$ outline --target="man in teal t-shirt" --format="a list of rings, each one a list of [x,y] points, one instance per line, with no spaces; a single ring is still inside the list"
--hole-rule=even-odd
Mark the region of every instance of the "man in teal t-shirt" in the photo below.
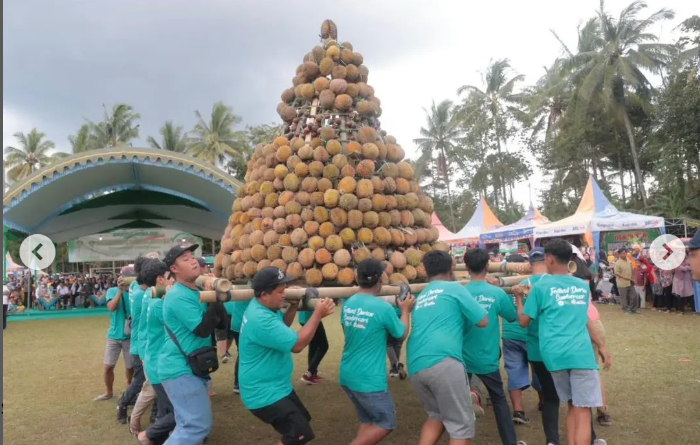
[[[185,246],[176,246],[170,249],[163,260],[170,272],[175,277],[176,283],[168,292],[163,305],[163,320],[166,336],[158,361],[158,374],[175,411],[176,426],[168,441],[174,444],[199,444],[206,438],[212,428],[212,414],[207,385],[209,378],[195,375],[188,363],[187,356],[200,349],[211,347],[211,337],[216,328],[225,328],[229,323],[227,314],[221,302],[205,304],[199,302],[199,290],[195,282],[200,274],[200,266],[193,253],[199,245]]]
[[[488,323],[487,313],[463,286],[454,282],[454,276],[452,259],[448,253],[440,251],[430,251],[422,259],[430,282],[417,298],[412,317],[412,331],[408,341],[407,358],[412,385],[428,416],[427,420],[423,426],[419,442],[423,444],[436,444],[445,429],[450,436],[452,443],[469,444],[475,433],[475,424],[470,395],[470,390],[463,361],[463,336],[467,326],[485,327]]]
[[[536,374],[533,369],[531,379],[527,342],[527,329],[520,326],[518,319],[512,322],[503,319],[502,324],[503,354],[505,369],[508,376],[508,389],[513,407],[513,422],[520,424],[529,424],[531,419],[525,414],[522,393],[531,386],[537,391],[540,401],[540,408],[543,402],[541,387]],[[544,261],[544,250],[534,249],[529,253]],[[513,307],[515,307],[515,298],[511,297]],[[538,278],[533,277],[536,281]]]
[[[292,302],[284,315],[281,310],[285,302],[285,290],[287,283],[297,279],[286,275],[277,267],[266,267],[257,272],[252,281],[255,296],[246,310],[243,319],[240,335],[240,390],[243,403],[254,415],[264,422],[271,425],[282,437],[281,443],[294,444],[304,444],[315,438],[310,425],[311,417],[291,386],[291,376],[293,369],[292,353],[300,353],[311,340],[322,318],[331,314],[335,307],[332,300],[322,299],[317,301],[315,311],[305,326],[300,329],[298,333],[289,328],[297,314],[298,300]]]
[[[122,277],[120,276],[117,281],[117,287],[113,287],[108,289],[105,295],[108,309],[110,313],[110,325],[107,334],[107,338],[103,363],[104,363],[104,381],[106,389],[105,393],[95,398],[94,401],[101,401],[113,399],[114,368],[118,361],[120,354],[123,354],[126,371],[127,384],[131,384],[133,373],[133,366],[130,352],[130,335],[125,333],[125,322],[129,315],[129,306],[126,302],[128,299],[128,287],[122,284]]]
[[[340,367],[340,384],[354,405],[360,424],[354,443],[373,445],[379,443],[396,428],[396,418],[393,400],[388,390],[385,353],[388,336],[403,339],[407,337],[410,324],[410,313],[416,300],[411,296],[400,302],[401,319],[397,318],[393,307],[385,301],[377,297],[382,287],[381,281],[386,265],[374,259],[365,259],[357,265],[356,276],[361,291],[346,300],[342,307],[341,320],[345,336],[345,342]]]
[[[230,330],[237,348],[239,352],[238,352],[235,363],[233,394],[240,394],[239,383],[240,351],[240,333],[243,316],[250,303],[250,299],[245,301],[240,301],[228,302],[224,304],[231,318],[231,323]]]
[[[568,264],[572,254],[572,249],[569,243],[560,239],[553,239],[545,247],[545,263],[550,274],[540,279],[538,283],[532,287],[524,307],[522,302],[523,294],[519,288],[515,292],[521,326],[528,326],[531,319],[539,320],[539,344],[542,357],[547,369],[551,374],[559,399],[569,403],[569,410],[567,416],[567,435],[569,443],[575,445],[587,445],[591,443],[591,408],[603,405],[597,364],[594,355],[588,327],[588,306],[590,298],[590,289],[584,281],[569,275]],[[609,355],[603,343],[600,351],[606,358],[605,367],[609,366]]]
[[[131,319],[132,328],[130,350],[133,366],[133,378],[131,383],[121,396],[117,405],[117,417],[119,422],[123,424],[127,423],[127,408],[135,404],[145,382],[145,375],[142,360],[139,353],[141,344],[139,333],[141,328],[140,323],[142,312],[142,299],[146,286],[142,283],[141,270],[144,264],[151,259],[144,256],[139,256],[134,263],[134,271],[137,277],[129,286],[128,303]]]
[[[489,261],[489,254],[484,249],[469,249],[464,256],[464,261],[470,276],[470,283],[465,286],[476,301],[488,314],[488,326],[484,328],[478,328],[474,326],[468,326],[464,334],[463,354],[467,371],[471,374],[476,374],[486,387],[492,403],[498,429],[501,440],[504,445],[510,445],[518,443],[513,420],[504,390],[502,378],[500,371],[500,331],[499,316],[510,322],[517,320],[517,310],[508,295],[500,288],[486,283],[487,268]]]
[[[175,426],[175,416],[173,407],[161,382],[158,365],[159,355],[165,341],[166,335],[163,322],[163,298],[151,294],[152,285],[166,288],[174,283],[166,265],[157,258],[144,264],[142,270],[143,283],[147,286],[142,307],[147,308],[142,315],[141,344],[140,350],[147,379],[157,399],[157,414],[155,422],[152,422],[148,429],[139,433],[139,440],[143,443],[163,443]],[[146,386],[144,386],[137,405],[141,402],[141,398],[146,390]],[[132,412],[131,426],[134,421]]]

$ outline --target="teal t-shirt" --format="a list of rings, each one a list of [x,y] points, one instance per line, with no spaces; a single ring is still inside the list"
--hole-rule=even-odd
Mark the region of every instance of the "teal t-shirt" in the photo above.
[[[242,301],[230,302],[225,303],[225,307],[227,304],[227,311],[231,317],[231,331],[236,332],[240,332],[243,316],[250,303],[251,299],[246,301]]]
[[[480,375],[492,373],[498,371],[501,353],[500,344],[500,333],[499,316],[509,321],[517,320],[517,311],[508,295],[500,288],[484,282],[473,282],[466,285],[465,287],[481,307],[487,312],[489,320],[486,327],[480,328],[472,324],[467,326],[464,333],[463,352],[464,362],[468,372]]]
[[[134,280],[129,288],[129,304],[132,321],[132,329],[130,351],[132,355],[140,356],[140,349],[141,343],[139,334],[140,328],[140,323],[142,311],[142,299],[144,291]]]
[[[298,311],[298,320],[299,324],[303,326],[304,325],[308,322],[311,317],[312,313],[311,311]]]
[[[126,291],[122,293],[121,300],[116,309],[110,313],[110,327],[107,334],[107,338],[119,341],[128,340],[130,336],[124,334],[124,326],[126,318],[129,316],[129,305],[127,301],[129,297],[129,292]],[[106,301],[108,302],[115,298],[119,290],[118,287],[112,287],[107,290],[106,295]]]
[[[207,309],[207,304],[199,302],[199,291],[188,287],[180,283],[176,283],[168,292],[163,305],[163,317],[164,323],[173,333],[187,355],[199,349],[211,346],[211,337],[202,338],[195,335],[194,330],[201,324],[203,316]],[[159,358],[158,368],[161,381],[173,379],[185,375],[192,375],[192,371],[188,364],[186,359],[166,332],[165,339]]]
[[[536,319],[531,319],[530,323],[526,331],[527,334],[526,339],[526,344],[528,359],[530,361],[534,361],[543,362],[539,346],[539,321]],[[534,275],[520,283],[522,285],[531,285],[533,286],[539,282],[542,277],[546,276],[546,274],[542,275]]]
[[[152,296],[151,291],[151,287],[149,287],[144,291],[142,291],[141,304],[141,314],[139,320],[139,324],[138,329],[139,333],[145,333],[147,330],[147,313],[149,305],[148,304]],[[138,349],[141,353],[141,357],[143,360],[143,355],[145,355],[147,348],[148,337],[144,334],[142,335],[140,334],[137,340],[139,341]],[[134,342],[132,338],[132,344]]]
[[[590,336],[587,329],[590,289],[587,283],[580,279],[566,275],[547,275],[534,285],[525,303],[523,313],[539,321],[539,334],[541,355],[546,366],[550,372],[575,369],[598,369],[594,355]]]
[[[240,334],[239,357],[239,376],[241,397],[245,407],[251,410],[266,407],[289,395],[292,391],[291,377],[293,370],[292,350],[297,341],[297,333],[284,324],[282,311],[273,311],[260,304],[257,299],[253,299],[244,313]]]
[[[163,304],[164,302],[162,298],[151,298],[147,303],[147,312],[146,316],[147,324],[147,328],[145,332],[147,339],[146,354],[145,352],[146,362],[145,371],[151,384],[161,384],[159,372],[159,355],[165,341],[167,335],[164,328],[163,319]]]
[[[366,294],[356,294],[347,300],[343,305],[341,315],[341,322],[345,335],[345,344],[340,365],[340,384],[353,391],[360,392],[377,392],[387,390],[386,347],[388,334],[396,338],[401,338],[404,334],[405,328],[398,318],[392,306],[388,303],[374,296]]]
[[[502,338],[504,339],[517,341],[526,342],[527,338],[527,329],[522,327],[519,323],[516,316],[516,321],[510,322],[504,318],[502,321]],[[512,304],[515,308],[515,297],[511,295],[510,298]]]
[[[488,313],[478,304],[466,288],[458,283],[442,281],[433,281],[419,294],[413,310],[412,325],[412,331],[408,341],[407,352],[409,374],[413,375],[438,363],[447,358],[452,358],[463,363],[462,349],[464,332],[467,325],[474,325],[480,322]]]

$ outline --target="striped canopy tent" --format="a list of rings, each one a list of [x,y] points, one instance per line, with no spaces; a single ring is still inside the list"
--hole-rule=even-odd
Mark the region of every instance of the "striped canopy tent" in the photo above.
[[[479,202],[471,218],[460,231],[445,239],[444,241],[449,241],[453,243],[479,243],[481,234],[503,226],[491,209],[483,197]]]
[[[563,219],[536,227],[533,233],[535,239],[576,235],[582,235],[586,240],[589,246],[593,246],[596,252],[600,251],[600,232],[633,230],[658,228],[661,234],[665,233],[664,218],[653,216],[643,215],[619,211],[607,198],[591,175],[589,179],[577,210],[573,215]]]
[[[481,243],[485,244],[494,243],[509,242],[526,239],[532,240],[533,233],[535,228],[550,223],[549,219],[538,211],[531,202],[529,209],[523,217],[515,223],[492,230],[481,234],[480,239]]]
[[[439,241],[443,241],[455,235],[448,229],[447,229],[441,221],[435,212],[432,215],[431,222],[432,226],[438,230],[439,234]]]

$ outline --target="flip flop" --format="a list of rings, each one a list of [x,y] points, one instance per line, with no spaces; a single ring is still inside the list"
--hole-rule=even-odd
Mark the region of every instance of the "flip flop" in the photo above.
[[[114,396],[110,396],[100,395],[93,399],[94,402],[111,400],[112,398],[113,400]]]

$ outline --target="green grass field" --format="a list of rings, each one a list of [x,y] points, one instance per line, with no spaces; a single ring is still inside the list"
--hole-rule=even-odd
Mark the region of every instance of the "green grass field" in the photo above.
[[[101,375],[105,338],[108,322],[105,317],[10,323],[3,336],[3,401],[7,416],[3,420],[3,440],[10,445],[50,444],[55,445],[131,445],[136,441],[129,436],[126,427],[116,423],[115,401],[96,403],[91,400],[103,390]],[[604,373],[614,425],[608,428],[597,427],[598,434],[612,445],[662,444],[687,445],[700,443],[700,317],[667,315],[647,310],[640,316],[622,315],[617,308],[603,306],[601,311],[613,357],[613,370]],[[352,407],[337,383],[338,369],[343,339],[336,313],[326,324],[331,347],[320,371],[328,378],[323,384],[313,387],[303,386],[298,380],[305,369],[306,351],[295,357],[294,383],[297,391],[311,413],[318,444],[348,444],[354,435],[356,418]],[[213,377],[216,394],[212,401],[215,421],[209,444],[213,445],[234,444],[273,444],[277,438],[272,430],[244,409],[239,398],[231,393],[233,364],[226,364]],[[384,443],[400,445],[416,443],[425,415],[408,381],[391,380],[390,386],[396,405],[399,427]],[[530,425],[517,427],[518,437],[532,445],[545,444],[534,394],[530,389],[526,394],[526,409],[533,421]],[[485,416],[478,420],[475,444],[499,444],[492,410],[487,408]],[[115,392],[120,393],[125,387],[121,360],[117,370]]]

